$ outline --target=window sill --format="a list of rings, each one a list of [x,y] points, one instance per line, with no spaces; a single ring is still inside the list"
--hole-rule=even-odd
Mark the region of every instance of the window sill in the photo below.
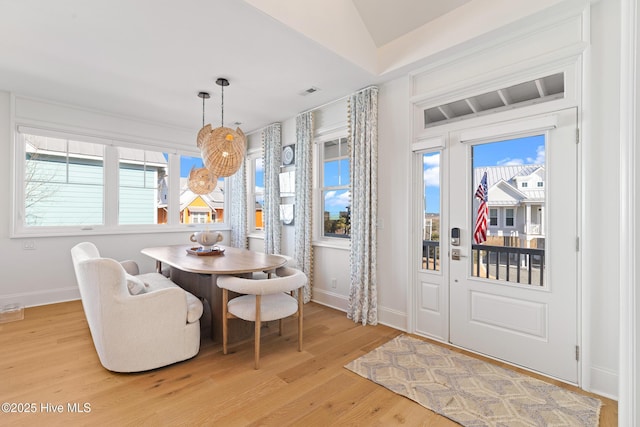
[[[106,227],[101,225],[89,226],[83,229],[79,227],[66,227],[63,229],[52,227],[38,229],[36,228],[27,230],[23,229],[12,233],[10,238],[58,237],[90,236],[97,235],[124,235],[139,234],[162,233],[192,233],[203,229],[208,226],[209,229],[215,231],[229,231],[230,229],[227,224],[220,223],[215,225],[209,224],[183,224],[170,226],[166,225],[130,225],[114,227]]]
[[[327,239],[325,240],[316,240],[312,242],[312,246],[317,247],[321,247],[341,250],[350,251],[351,247],[350,240],[340,239]]]

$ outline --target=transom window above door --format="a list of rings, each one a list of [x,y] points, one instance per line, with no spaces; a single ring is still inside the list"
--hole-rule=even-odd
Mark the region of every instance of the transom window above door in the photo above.
[[[436,106],[423,109],[423,123],[425,128],[450,122],[490,112],[497,112],[501,110],[516,107],[521,107],[564,98],[565,85],[563,72],[555,74],[510,86]]]

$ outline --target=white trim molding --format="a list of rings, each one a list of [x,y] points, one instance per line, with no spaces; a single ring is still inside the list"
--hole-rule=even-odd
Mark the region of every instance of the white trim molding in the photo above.
[[[638,255],[638,222],[636,217],[638,201],[637,195],[638,177],[634,169],[640,160],[640,151],[635,150],[638,142],[637,124],[639,112],[637,90],[640,79],[637,74],[637,57],[640,44],[638,40],[638,23],[640,16],[636,0],[621,0],[620,21],[621,70],[620,105],[620,224],[619,232],[620,250],[620,317],[619,390],[618,425],[623,426],[638,426],[638,399],[637,388],[640,381],[638,369],[640,362],[639,350],[637,309],[640,305],[640,293],[636,292]]]

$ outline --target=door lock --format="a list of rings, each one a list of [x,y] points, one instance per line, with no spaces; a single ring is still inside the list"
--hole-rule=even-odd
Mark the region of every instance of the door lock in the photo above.
[[[460,260],[461,256],[461,250],[459,249],[455,248],[451,250],[451,259],[454,260]]]
[[[459,246],[460,244],[460,228],[459,228],[456,227],[451,229],[451,245],[455,246]]]

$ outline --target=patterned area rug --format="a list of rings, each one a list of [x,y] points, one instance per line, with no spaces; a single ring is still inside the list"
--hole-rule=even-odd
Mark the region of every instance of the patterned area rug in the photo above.
[[[530,426],[598,426],[601,400],[581,395],[534,378],[405,335],[401,335],[369,353],[347,364],[346,368],[418,403],[427,408],[464,426],[507,426],[511,427]]]

